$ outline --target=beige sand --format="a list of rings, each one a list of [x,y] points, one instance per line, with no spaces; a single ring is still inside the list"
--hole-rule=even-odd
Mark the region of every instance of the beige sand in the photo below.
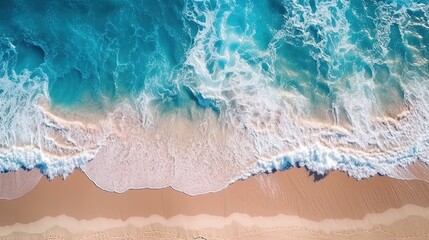
[[[101,239],[107,239],[111,236],[121,236],[132,235],[130,239],[137,239],[143,235],[148,239],[196,239],[197,234],[202,234],[208,239],[278,239],[288,235],[292,240],[302,236],[315,239],[331,238],[340,239],[393,239],[398,236],[404,236],[413,239],[429,239],[429,183],[418,180],[406,181],[377,176],[367,180],[357,181],[340,172],[333,172],[323,179],[316,181],[303,169],[293,169],[288,171],[256,176],[236,183],[219,192],[196,196],[189,196],[169,188],[160,190],[134,190],[121,194],[111,193],[100,190],[81,172],[75,172],[65,180],[57,179],[50,182],[44,179],[31,191],[22,197],[14,200],[0,200],[0,235],[12,234],[5,239],[26,239],[32,236],[36,239],[45,236],[81,237],[91,239],[101,234]]]
[[[340,172],[333,172],[323,179],[316,181],[303,169],[292,169],[288,171],[255,176],[243,181],[239,181],[222,191],[203,195],[191,196],[178,192],[169,188],[158,190],[132,190],[121,194],[106,192],[99,189],[81,172],[76,172],[64,180],[57,178],[50,182],[46,179],[42,179],[34,189],[22,197],[11,201],[5,200],[0,200],[0,225],[9,225],[15,223],[27,223],[35,221],[47,216],[67,215],[79,219],[92,219],[98,217],[102,217],[125,220],[135,216],[147,217],[154,214],[168,218],[181,214],[189,216],[203,214],[218,216],[228,216],[234,213],[241,213],[253,216],[274,216],[279,214],[294,215],[313,220],[320,220],[328,218],[340,218],[361,219],[368,213],[380,213],[392,208],[399,208],[407,204],[425,207],[429,207],[429,183],[417,180],[406,181],[377,176],[366,180],[357,181]]]
[[[124,238],[131,239],[139,239],[143,237],[151,239],[235,239],[262,239],[273,238],[288,239],[293,236],[297,238],[307,237],[318,239],[334,238],[339,239],[361,238],[378,239],[395,239],[399,238],[416,239],[427,239],[429,235],[429,209],[409,205],[396,209],[392,209],[380,214],[368,214],[363,220],[355,220],[345,219],[339,220],[327,219],[319,222],[308,220],[295,216],[279,215],[272,217],[254,217],[244,214],[233,214],[227,217],[222,217],[206,215],[187,216],[179,215],[168,219],[158,216],[153,216],[146,218],[134,217],[125,221],[100,218],[89,220],[78,220],[67,216],[47,217],[30,224],[16,224],[12,226],[0,227],[0,236],[8,236],[4,239],[11,239],[19,237],[27,239],[31,237],[37,239],[43,237],[49,239],[59,239],[63,237],[85,239],[93,239],[97,237],[104,239]]]

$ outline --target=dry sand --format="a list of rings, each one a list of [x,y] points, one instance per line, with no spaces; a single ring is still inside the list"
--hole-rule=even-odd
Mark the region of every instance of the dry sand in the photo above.
[[[357,181],[340,172],[332,172],[326,177],[317,181],[303,169],[294,169],[267,175],[255,176],[243,181],[239,181],[222,191],[198,196],[189,196],[169,188],[158,190],[133,190],[120,194],[106,192],[99,189],[81,172],[76,172],[64,180],[58,178],[50,182],[43,178],[34,189],[22,197],[14,200],[0,200],[0,235],[9,235],[4,239],[50,238],[55,239],[59,236],[68,238],[79,237],[86,239],[105,239],[128,236],[132,239],[178,239],[205,239],[197,236],[203,236],[207,239],[302,239],[363,239],[397,239],[404,236],[410,239],[429,239],[429,183],[419,180],[397,180],[385,177],[377,176],[367,180]]]
[[[203,214],[218,216],[228,216],[234,213],[241,213],[253,216],[275,216],[279,214],[294,215],[316,221],[328,218],[340,218],[361,219],[368,213],[381,213],[393,208],[399,208],[408,204],[424,207],[429,207],[429,183],[417,180],[404,181],[378,176],[365,180],[357,181],[340,172],[331,172],[326,178],[316,181],[303,169],[292,169],[287,171],[255,176],[243,181],[239,181],[222,191],[218,192],[195,196],[190,196],[169,188],[158,190],[133,190],[120,194],[103,191],[98,188],[82,173],[77,171],[68,177],[65,181],[59,178],[52,181],[43,178],[34,189],[25,195],[15,200],[0,200],[0,210],[2,214],[0,225],[9,225],[17,222],[22,223],[27,223],[35,221],[47,216],[67,215],[79,219],[90,219],[101,217],[125,220],[135,216],[147,217],[154,214],[168,218],[181,214],[189,216]]]

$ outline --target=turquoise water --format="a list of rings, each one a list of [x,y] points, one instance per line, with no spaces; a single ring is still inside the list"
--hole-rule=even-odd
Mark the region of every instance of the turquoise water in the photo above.
[[[403,98],[401,86],[401,76],[405,70],[428,75],[428,65],[416,66],[417,58],[426,58],[428,54],[429,40],[425,2],[420,0],[421,9],[406,9],[419,1],[393,1],[386,3],[378,1],[278,1],[274,0],[258,1],[106,1],[2,1],[0,8],[0,24],[2,44],[12,43],[16,48],[16,54],[8,65],[8,71],[19,73],[25,69],[32,71],[39,67],[49,76],[49,96],[54,105],[72,106],[92,104],[102,108],[124,97],[132,99],[144,91],[167,106],[177,106],[177,101],[195,101],[203,107],[214,107],[207,100],[198,101],[198,93],[188,98],[186,86],[193,88],[194,80],[185,77],[201,78],[208,84],[224,79],[216,79],[217,72],[234,63],[223,57],[226,51],[235,52],[245,61],[260,71],[273,86],[303,95],[314,105],[330,109],[338,93],[350,87],[349,78],[361,72],[373,82],[379,102],[383,103],[384,91]],[[205,79],[194,72],[184,62],[199,30],[210,20],[203,14],[214,10],[216,14],[212,23],[214,30],[203,37],[212,42],[204,47],[207,54],[205,64],[211,79]],[[221,34],[247,38],[252,41],[238,42],[231,38],[222,39]],[[399,27],[405,24],[407,32]],[[401,8],[400,14],[394,12]],[[395,61],[394,65],[387,61]]]
[[[180,110],[191,116],[197,111],[214,113],[218,121],[233,130],[229,140],[239,135],[249,140],[249,155],[258,160],[282,159],[280,169],[301,163],[313,170],[339,169],[360,177],[389,172],[395,166],[422,159],[428,151],[427,98],[429,71],[429,2],[413,0],[369,1],[319,0],[230,0],[163,0],[41,1],[6,0],[0,2],[0,127],[0,170],[44,166],[42,171],[48,175],[66,174],[95,157],[100,148],[116,136],[116,120],[107,119],[99,132],[58,123],[39,109],[44,100],[50,108],[79,112],[84,109],[107,111],[122,110],[124,101],[139,114],[138,120],[144,123],[152,112],[173,114]],[[219,143],[219,149],[229,149],[232,153],[225,162],[247,167],[238,150],[241,146]],[[395,114],[410,109],[410,117],[395,125],[377,122],[377,117],[389,116],[399,121]],[[65,159],[74,159],[72,164],[55,163],[41,150],[46,148]],[[37,154],[28,162],[26,150],[15,151],[17,146],[30,146]],[[227,178],[228,182],[244,172],[238,171]],[[67,140],[58,142],[56,133]],[[199,129],[207,125],[197,123]],[[309,118],[311,123],[303,125]]]
[[[49,91],[52,102],[56,105],[72,106],[84,104],[112,104],[117,98],[135,96],[144,91],[157,95],[170,94],[172,87],[172,73],[174,68],[180,67],[187,49],[191,44],[193,31],[192,24],[185,20],[181,12],[185,3],[178,1],[172,1],[168,4],[161,1],[104,1],[100,2],[88,1],[3,1],[0,6],[2,19],[0,23],[1,37],[16,46],[16,65],[8,66],[18,73],[25,69],[32,70],[40,66],[49,77]],[[189,25],[189,29],[184,27]]]

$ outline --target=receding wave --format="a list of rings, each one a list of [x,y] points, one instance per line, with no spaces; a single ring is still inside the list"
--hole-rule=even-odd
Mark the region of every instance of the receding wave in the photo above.
[[[414,162],[428,163],[429,139],[429,6],[423,1],[276,1],[208,1],[110,1],[99,4],[93,1],[32,3],[20,4],[10,1],[0,4],[0,168],[3,172],[37,168],[47,177],[66,176],[80,167],[100,188],[117,192],[140,188],[161,188],[169,186],[189,194],[198,194],[221,190],[234,181],[256,174],[300,166],[322,175],[332,170],[341,170],[358,179],[380,174],[398,178],[418,178],[404,168]]]

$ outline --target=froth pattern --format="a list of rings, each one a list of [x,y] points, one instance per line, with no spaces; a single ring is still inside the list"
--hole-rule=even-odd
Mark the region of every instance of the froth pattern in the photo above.
[[[102,7],[89,3],[80,3],[64,10],[60,3],[49,9],[28,7],[36,12],[55,11],[52,18],[43,19],[44,26],[55,25],[46,31],[26,32],[25,14],[14,17],[23,34],[7,30],[1,36],[0,104],[2,110],[0,120],[1,135],[0,168],[4,172],[21,168],[38,168],[49,177],[65,176],[80,167],[97,185],[106,190],[120,192],[137,188],[160,188],[169,186],[192,195],[219,190],[237,180],[255,174],[285,169],[298,165],[320,174],[333,170],[341,170],[358,179],[380,174],[397,177],[397,168],[418,160],[428,163],[427,155],[429,147],[428,116],[429,40],[428,5],[417,1],[257,1],[207,1],[178,1],[168,6],[161,1],[139,3],[108,1]],[[102,116],[96,121],[83,121],[58,114],[57,108],[78,112],[85,108],[102,112]],[[57,19],[62,11],[73,20],[69,23]],[[66,36],[71,36],[63,46],[55,41]],[[60,23],[67,26],[63,32],[56,27]]]

